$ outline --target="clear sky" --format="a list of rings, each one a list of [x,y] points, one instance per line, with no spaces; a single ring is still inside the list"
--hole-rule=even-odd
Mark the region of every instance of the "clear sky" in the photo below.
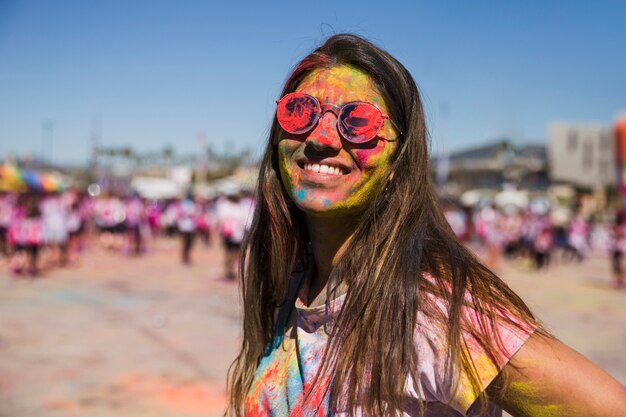
[[[100,130],[101,145],[128,145],[141,152],[158,151],[171,144],[179,154],[198,151],[198,131],[205,131],[208,142],[217,150],[236,150],[248,147],[257,152],[266,136],[280,87],[292,66],[331,33],[352,32],[362,35],[389,51],[409,69],[423,92],[433,151],[455,150],[507,136],[517,143],[545,141],[548,123],[555,121],[613,123],[617,114],[626,108],[626,1],[331,1],[305,2],[283,1],[136,1],[0,0],[0,157],[29,153],[59,162],[85,163],[90,152],[92,131]]]

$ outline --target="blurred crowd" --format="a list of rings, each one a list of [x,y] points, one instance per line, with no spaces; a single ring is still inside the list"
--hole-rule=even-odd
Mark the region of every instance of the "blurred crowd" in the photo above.
[[[255,201],[250,193],[235,191],[212,198],[195,198],[191,194],[179,199],[147,200],[136,194],[121,196],[104,193],[94,196],[71,189],[63,192],[0,193],[0,253],[15,277],[37,276],[50,269],[74,264],[87,249],[87,239],[105,249],[128,256],[141,256],[149,253],[155,238],[161,237],[180,240],[180,261],[186,265],[191,263],[194,245],[198,241],[209,246],[213,240],[220,240],[223,252],[223,277],[232,281],[238,273],[240,246],[252,220]],[[459,239],[478,252],[488,267],[498,272],[503,258],[529,270],[546,270],[556,263],[583,262],[592,254],[605,256],[610,260],[615,286],[624,287],[623,255],[626,250],[626,217],[617,215],[609,221],[598,216],[584,216],[579,212],[567,213],[546,204],[522,208],[511,206],[500,207],[492,202],[485,202],[469,207],[443,199],[444,213],[453,231]]]
[[[150,253],[150,246],[156,237],[163,237],[180,240],[180,259],[183,264],[191,264],[193,245],[198,240],[208,246],[215,238],[221,241],[224,252],[224,278],[234,279],[237,273],[239,250],[244,236],[250,225],[255,202],[250,194],[238,191],[212,198],[195,198],[191,194],[179,199],[147,200],[135,194],[124,197],[105,193],[95,196],[79,193],[72,189],[62,192],[0,193],[0,252],[14,277],[35,277],[52,268],[74,264],[87,249],[86,240],[94,241],[104,249],[129,256],[139,256]]]
[[[607,256],[610,260],[615,286],[624,287],[623,255],[626,250],[626,222],[623,215],[618,213],[609,220],[600,216],[592,216],[584,217],[580,211],[571,212],[557,207],[551,207],[547,204],[532,205],[527,208],[511,206],[499,207],[491,202],[470,207],[466,207],[447,201],[442,203],[444,207],[444,213],[453,231],[459,239],[478,250],[487,266],[497,272],[500,268],[503,257],[512,261],[518,266],[537,271],[546,270],[555,263],[582,262],[591,255]]]

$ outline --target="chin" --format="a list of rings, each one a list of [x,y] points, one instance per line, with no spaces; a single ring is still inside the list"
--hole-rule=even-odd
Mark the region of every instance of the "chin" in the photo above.
[[[353,219],[363,213],[365,207],[342,204],[344,202],[325,204],[321,201],[299,201],[295,199],[296,206],[307,215],[319,218],[328,218],[328,219],[349,217]]]

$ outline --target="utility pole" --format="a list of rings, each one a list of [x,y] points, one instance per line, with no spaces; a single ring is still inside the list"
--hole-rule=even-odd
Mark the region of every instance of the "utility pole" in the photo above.
[[[200,130],[197,135],[197,141],[199,150],[196,162],[196,183],[200,183],[202,184],[206,182],[207,166],[207,139],[205,131]]]
[[[102,123],[101,116],[98,114],[93,117],[92,123],[92,129],[90,137],[91,141],[91,160],[90,162],[92,179],[96,181],[96,183],[101,183],[103,178],[102,179],[103,173],[100,166],[100,159],[99,150],[101,139],[101,125]]]
[[[41,158],[42,162],[52,163],[53,155],[53,138],[54,124],[52,120],[47,120],[42,123],[42,145]],[[49,158],[46,157],[47,150],[49,150]]]

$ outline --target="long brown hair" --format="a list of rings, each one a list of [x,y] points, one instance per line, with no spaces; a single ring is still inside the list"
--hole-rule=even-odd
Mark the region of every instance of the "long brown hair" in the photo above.
[[[330,331],[327,349],[320,371],[332,375],[331,408],[339,405],[352,413],[358,404],[364,416],[398,415],[402,412],[407,378],[418,381],[415,371],[419,360],[415,352],[414,335],[418,311],[439,322],[447,333],[449,371],[464,369],[478,394],[480,404],[488,403],[476,371],[463,345],[462,330],[467,331],[477,338],[493,362],[502,346],[494,325],[504,310],[516,319],[510,321],[513,326],[538,326],[530,311],[505,283],[485,267],[456,239],[440,209],[428,168],[428,137],[419,91],[409,72],[390,54],[358,36],[340,33],[331,37],[298,64],[286,82],[281,95],[294,91],[311,70],[349,64],[369,74],[385,101],[390,117],[402,132],[401,142],[392,158],[386,182],[363,215],[344,253],[336,266],[340,280],[348,289],[342,309]],[[276,142],[279,128],[275,117],[261,164],[257,193],[258,202],[252,227],[244,243],[242,263],[243,337],[240,351],[229,372],[230,403],[226,415],[243,416],[243,403],[264,350],[274,335],[276,323],[275,312],[286,300],[290,277],[296,264],[306,265],[307,232],[303,214],[294,204],[281,183]],[[470,326],[462,313],[464,305],[475,309],[482,318],[477,326]],[[447,310],[445,314],[426,296],[427,292],[446,302]]]

